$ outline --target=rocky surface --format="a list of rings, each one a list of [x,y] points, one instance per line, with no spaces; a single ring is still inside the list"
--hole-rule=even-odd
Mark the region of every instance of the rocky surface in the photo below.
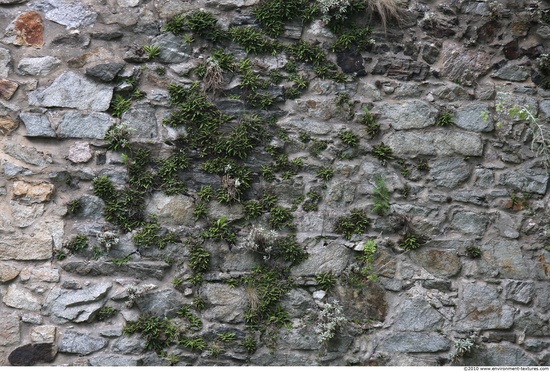
[[[525,366],[548,365],[550,361],[550,287],[548,166],[550,154],[546,123],[550,115],[549,4],[532,0],[512,2],[394,0],[401,11],[384,26],[371,10],[360,17],[372,29],[366,44],[344,48],[317,13],[314,22],[288,21],[268,53],[254,52],[266,41],[256,40],[247,46],[235,36],[241,26],[261,29],[256,7],[274,0],[107,0],[0,0],[0,343],[0,366],[75,366],[408,365]],[[179,15],[189,16],[201,9],[219,20],[213,33],[202,21],[176,28]],[[355,209],[368,217],[361,228],[339,231],[360,222],[342,220]],[[251,117],[260,124],[250,143],[239,142]],[[453,359],[460,341],[471,339],[476,347]],[[215,138],[202,137],[192,143],[203,128],[210,128]],[[321,49],[329,62],[312,61],[320,56],[306,47]],[[375,241],[377,251],[371,256],[363,250]],[[107,179],[113,184],[100,189],[97,182]],[[191,109],[177,100],[194,99]],[[252,244],[260,226],[264,235]],[[186,90],[198,81],[196,92]],[[115,139],[117,130],[128,134]],[[339,311],[322,315],[332,307]]]

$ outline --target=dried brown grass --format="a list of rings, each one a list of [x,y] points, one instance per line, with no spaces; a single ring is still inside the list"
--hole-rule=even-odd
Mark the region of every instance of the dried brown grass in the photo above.
[[[378,14],[381,20],[383,26],[385,31],[387,28],[387,24],[389,20],[395,20],[398,24],[402,22],[404,17],[404,10],[398,4],[397,0],[368,0],[367,4],[369,12]]]

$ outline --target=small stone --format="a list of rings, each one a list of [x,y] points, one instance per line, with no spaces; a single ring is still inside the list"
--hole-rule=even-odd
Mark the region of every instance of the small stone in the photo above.
[[[44,166],[52,163],[53,161],[50,154],[45,154],[39,151],[33,147],[27,147],[14,142],[8,142],[4,147],[5,153],[15,158],[16,159],[32,165],[40,166]]]
[[[22,315],[21,321],[25,323],[31,324],[40,325],[43,323],[43,319],[42,318],[39,314],[31,313],[27,313]]]
[[[33,295],[30,291],[25,288],[21,286],[16,284],[11,284],[8,288],[5,294],[2,299],[5,305],[13,308],[25,310],[30,311],[39,311],[41,307],[41,303],[39,299]]]
[[[192,198],[182,195],[167,196],[161,193],[154,193],[146,206],[146,212],[155,214],[161,224],[165,223],[179,225],[193,226],[195,223],[195,219],[193,215],[194,205]]]
[[[29,344],[21,346],[12,351],[8,357],[9,363],[13,366],[31,366],[40,363],[49,363],[53,361],[57,353],[57,349],[53,343],[37,343],[35,344]]]
[[[471,165],[464,161],[463,158],[452,158],[448,159],[442,159],[434,161],[430,165],[430,174],[432,177],[433,181],[436,186],[450,188],[450,189],[455,188],[470,177],[472,170]]]
[[[18,123],[9,117],[0,117],[0,134],[5,136],[11,133],[17,129],[19,125]]]
[[[14,279],[19,275],[20,271],[17,267],[10,265],[6,263],[1,263],[0,261],[0,283],[5,283],[10,281]]]
[[[59,282],[60,278],[59,270],[57,268],[45,267],[32,267],[22,270],[20,276],[21,282],[29,282],[27,281],[36,282],[42,282],[55,283]]]
[[[122,69],[125,65],[122,63],[102,63],[86,69],[86,75],[90,76],[97,79],[101,81],[108,82],[112,81]]]
[[[143,139],[155,139],[158,135],[158,127],[155,108],[145,105],[137,105],[132,107],[122,115],[121,122],[127,123],[128,127],[132,134],[132,137]]]
[[[71,162],[76,163],[85,163],[89,161],[93,156],[91,151],[90,144],[86,142],[75,142],[69,149],[69,153],[68,158]]]
[[[55,343],[56,335],[56,330],[57,330],[56,326],[50,325],[40,325],[42,326],[33,327],[31,331],[31,335],[30,335],[32,343],[51,343],[51,344]]]
[[[460,259],[454,251],[432,249],[428,250],[423,249],[412,253],[412,255],[417,262],[427,271],[435,276],[444,277],[452,277],[459,273],[462,267]]]
[[[44,26],[43,28],[42,18],[38,12],[26,12],[17,17],[14,26],[15,37],[14,45],[31,46],[37,48],[42,47],[44,43],[43,36]]]
[[[544,39],[550,39],[550,26],[546,25],[540,25],[536,31],[536,33],[537,35]]]
[[[0,98],[4,99],[5,100],[10,100],[19,86],[16,82],[9,80],[0,79]]]
[[[83,355],[88,355],[92,353],[100,350],[107,346],[107,340],[89,335],[90,334],[81,333],[71,330],[66,330],[62,336],[59,345],[59,352]]]
[[[513,281],[508,281],[504,286],[504,291],[506,299],[509,299],[519,303],[526,304],[530,303],[533,299],[535,292],[535,287],[533,282]]]
[[[343,73],[348,74],[355,74],[355,76],[363,76],[367,74],[364,68],[362,55],[356,51],[352,52],[347,51],[345,52],[337,53],[337,64],[341,69]]]
[[[112,32],[92,32],[90,35],[92,39],[102,40],[109,41],[118,39],[122,38],[124,34],[122,32],[118,31],[114,31]]]
[[[545,340],[529,338],[529,339],[525,340],[523,344],[524,347],[526,351],[535,352],[539,352],[543,350],[548,348],[550,346],[550,342],[549,342]]]
[[[58,36],[52,40],[51,44],[53,47],[70,48],[85,48],[89,46],[91,39],[88,35],[75,31],[68,34]]]
[[[222,321],[228,323],[238,323],[243,321],[242,307],[246,300],[244,288],[232,288],[225,284],[217,283],[207,283],[203,289],[203,294],[206,300],[210,305],[204,313],[205,319],[216,321]]]
[[[185,62],[189,60],[194,49],[180,37],[168,32],[169,33],[164,33],[152,40],[151,44],[156,45],[160,48],[160,53],[157,59],[160,63],[169,63],[169,64]]]
[[[488,217],[484,213],[465,211],[459,211],[454,214],[450,226],[464,234],[470,234],[480,236],[484,234],[487,226],[490,221]]]
[[[0,78],[6,78],[8,75],[10,70],[11,56],[10,52],[8,49],[0,48]]]
[[[21,113],[20,118],[23,122],[26,128],[26,136],[31,137],[56,137],[56,134],[52,127],[49,119],[47,115],[43,114],[35,113]]]
[[[133,335],[131,336],[124,336],[119,338],[114,342],[112,347],[112,351],[118,354],[130,354],[141,355],[146,348],[146,344],[144,339],[138,335]]]
[[[54,185],[50,183],[44,182],[36,184],[18,180],[13,183],[13,194],[20,199],[33,203],[39,203],[49,201],[53,193],[54,189]]]
[[[125,366],[129,367],[136,366],[141,366],[141,360],[137,358],[118,355],[101,355],[92,357],[88,360],[90,366],[97,366],[110,367]],[[153,365],[158,367],[158,363]]]
[[[50,56],[46,56],[44,57],[26,58],[22,58],[17,66],[17,70],[20,75],[41,76],[46,76],[56,69],[61,65],[61,60],[57,58]]]

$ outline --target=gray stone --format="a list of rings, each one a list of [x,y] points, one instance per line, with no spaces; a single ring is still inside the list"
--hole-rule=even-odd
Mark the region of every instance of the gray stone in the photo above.
[[[80,112],[67,112],[62,117],[57,129],[57,133],[60,138],[83,138],[104,139],[106,132],[114,123],[114,119],[109,114],[94,112],[89,114],[85,114]]]
[[[21,113],[20,118],[24,124],[26,128],[26,136],[31,137],[56,137],[56,134],[52,127],[49,119],[47,115],[43,114],[35,113]]]
[[[480,236],[484,234],[488,225],[490,221],[487,215],[483,213],[462,210],[455,213],[452,219],[451,223],[451,227],[460,232],[464,234],[469,234],[476,235]]]
[[[9,162],[5,161],[3,164],[3,169],[4,175],[8,178],[14,178],[18,176],[28,176],[33,174],[33,172],[27,168],[21,167]]]
[[[0,48],[0,78],[7,78],[10,70],[11,55],[8,49]]]
[[[21,340],[20,323],[19,315],[15,312],[10,313],[8,312],[3,312],[2,317],[0,317],[0,346],[7,346],[15,344],[20,344]]]
[[[423,249],[411,253],[411,256],[426,270],[433,275],[440,277],[451,277],[459,273],[462,267],[460,260],[455,251],[432,249]]]
[[[493,130],[494,126],[490,114],[487,121],[483,120],[483,113],[487,113],[490,112],[487,104],[471,104],[466,106],[462,106],[456,110],[453,120],[456,126],[465,130],[476,132],[489,132]]]
[[[523,334],[526,336],[545,337],[549,334],[550,330],[550,326],[548,325],[548,321],[545,316],[537,313],[532,310],[521,311],[521,314],[517,315],[514,322],[515,329],[521,329]]]
[[[37,10],[44,12],[45,18],[49,20],[67,27],[68,28],[76,28],[89,26],[95,23],[98,14],[90,10],[79,2],[67,2],[63,0],[40,0],[32,3],[31,8]]]
[[[435,124],[438,111],[435,107],[424,101],[418,100],[412,100],[397,104],[385,104],[380,107],[381,116],[380,120],[386,120],[395,130],[421,129]]]
[[[520,236],[519,231],[521,225],[514,220],[511,215],[503,211],[499,211],[499,219],[497,227],[501,236],[507,238],[511,239],[515,239]]]
[[[90,76],[104,82],[109,82],[113,80],[122,69],[125,65],[122,63],[102,63],[86,69],[86,75]]]
[[[345,269],[354,256],[354,252],[351,250],[338,243],[332,242],[325,246],[321,240],[315,245],[307,248],[309,255],[305,261],[294,267],[291,270],[292,275],[309,276],[313,276],[321,272],[327,272],[340,273]]]
[[[281,301],[283,308],[287,310],[291,318],[301,318],[303,314],[310,313],[317,308],[317,306],[310,293],[302,289],[298,288],[294,288],[289,291],[283,298]]]
[[[526,351],[535,352],[539,352],[543,350],[548,348],[550,346],[550,342],[549,342],[545,340],[530,338],[525,340],[523,345]]]
[[[161,193],[154,193],[146,205],[146,213],[151,214],[155,214],[161,224],[195,226],[195,220],[193,213],[195,206],[192,198],[187,196],[181,195],[168,196]]]
[[[47,343],[54,344],[56,339],[56,334],[57,328],[52,325],[41,325],[32,328],[31,333],[31,342],[36,343]]]
[[[85,195],[80,196],[80,202],[81,208],[78,213],[79,217],[95,219],[101,218],[103,213],[104,203],[102,199],[94,195]]]
[[[87,355],[100,350],[107,346],[107,340],[84,333],[77,332],[73,330],[66,330],[62,335],[59,345],[59,352],[83,355]]]
[[[438,328],[443,324],[444,320],[440,313],[436,310],[427,302],[423,299],[418,297],[405,302],[394,323],[393,329],[399,331],[432,331]]]
[[[24,204],[14,201],[10,201],[10,205],[12,214],[12,221],[13,225],[22,228],[30,226],[39,218],[44,214],[45,207],[43,203]]]
[[[510,171],[501,174],[498,181],[500,185],[510,187],[517,191],[520,191],[526,193],[544,195],[547,189],[549,177],[544,169],[536,168],[522,168]]]
[[[139,358],[123,356],[119,355],[102,355],[100,356],[95,356],[88,359],[90,366],[116,367],[117,366],[137,366],[142,365]]]
[[[544,39],[549,39],[550,37],[550,26],[546,25],[541,25],[537,28],[536,33],[537,35]]]
[[[129,336],[124,336],[117,339],[114,343],[112,347],[112,351],[118,354],[132,354],[139,355],[143,353],[146,347],[146,343],[144,339],[138,335],[133,335]]]
[[[445,351],[450,350],[450,342],[444,337],[435,333],[413,332],[400,332],[391,335],[381,342],[378,351],[389,353],[427,353]]]
[[[211,305],[205,310],[204,315],[205,319],[213,321],[220,321],[230,323],[239,323],[243,321],[243,313],[242,309],[247,306],[247,296],[249,295],[253,296],[255,293],[247,294],[242,287],[232,288],[226,284],[216,283],[207,283],[204,287],[202,292],[206,300]]]
[[[499,69],[491,75],[491,77],[503,80],[517,82],[524,81],[528,79],[530,75],[530,69],[520,66],[513,65],[507,64]]]
[[[172,289],[168,289],[159,291],[146,293],[143,297],[138,297],[134,302],[142,313],[149,313],[161,317],[174,317],[184,304],[186,301],[181,293]]]
[[[57,347],[51,343],[35,343],[21,346],[13,350],[8,357],[10,364],[14,366],[31,366],[40,363],[48,363],[52,362],[57,354]]]
[[[151,44],[158,46],[160,49],[160,53],[156,60],[162,63],[179,63],[186,62],[191,56],[193,48],[188,44],[182,38],[171,33],[164,33],[153,39]]]
[[[319,349],[320,345],[318,341],[312,325],[307,326],[293,327],[290,329],[284,328],[280,330],[279,337],[279,343],[282,348],[293,350],[306,350],[310,351]]]
[[[384,288],[377,282],[368,281],[359,287],[345,286],[336,286],[332,291],[342,306],[345,317],[359,322],[378,321],[384,322],[388,313],[389,306]]]
[[[35,267],[28,267],[22,270],[20,274],[20,279],[23,283],[31,281],[32,282],[40,282],[55,283],[59,282],[60,278],[59,269],[47,266],[39,266]]]
[[[49,294],[44,303],[42,310],[43,315],[50,315],[52,320],[57,323],[62,324],[71,321],[76,323],[87,322],[92,320],[94,315],[103,305],[105,296],[112,286],[112,283],[99,283],[78,290],[62,289],[58,287],[54,288]]]
[[[435,160],[434,162],[430,163],[430,174],[435,185],[441,187],[454,188],[469,178],[472,172],[472,166],[466,162],[461,158],[451,158],[447,159]]]
[[[2,299],[5,305],[14,308],[30,311],[39,311],[41,307],[41,303],[40,299],[33,295],[31,291],[17,284],[13,284],[8,287],[6,292]]]
[[[88,34],[74,33],[70,33],[68,34],[60,35],[56,37],[52,40],[50,44],[52,47],[67,48],[71,48],[75,49],[88,47],[91,41],[91,39]],[[71,63],[69,60],[69,67],[75,67]]]
[[[535,286],[533,282],[513,281],[507,281],[504,287],[505,298],[521,303],[526,304],[530,303],[533,299],[535,292]]]
[[[405,132],[401,131],[386,135],[383,142],[390,146],[393,150],[394,155],[398,157],[415,157],[420,155],[443,156],[463,155],[464,156],[481,156],[483,152],[483,144],[479,136],[471,133],[454,131],[433,131],[428,133],[412,131]]]
[[[61,61],[57,58],[50,56],[43,57],[27,58],[22,58],[19,63],[17,67],[17,71],[20,75],[41,76],[46,76],[56,69],[61,65]]]
[[[157,137],[158,133],[158,127],[157,123],[156,112],[153,107],[146,105],[137,105],[132,107],[122,115],[121,121],[127,125],[133,138],[144,139],[153,139]]]
[[[540,111],[543,115],[546,118],[550,118],[550,100],[544,100],[539,103],[539,107]]]
[[[27,0],[0,0],[0,5],[17,4],[23,3],[29,1]]]
[[[514,320],[514,308],[506,305],[500,297],[496,288],[481,282],[474,283],[462,282],[459,289],[458,305],[455,317],[458,330],[469,331],[473,329],[507,329],[513,326]]]
[[[5,153],[11,156],[16,159],[32,165],[39,166],[44,166],[53,163],[51,155],[39,151],[33,147],[28,147],[15,142],[9,142],[5,144],[4,149]]]
[[[43,318],[39,314],[31,313],[25,313],[27,314],[23,314],[21,318],[21,321],[25,323],[39,325],[43,323]]]
[[[518,347],[507,342],[503,342],[498,344],[488,344],[481,350],[477,350],[463,359],[462,364],[466,366],[536,366],[538,363]]]
[[[526,279],[530,277],[530,270],[529,259],[524,257],[521,248],[521,243],[513,240],[499,240],[493,239],[482,246],[483,258],[488,265],[485,265],[487,270],[497,270],[502,278],[515,279]]]
[[[68,71],[63,73],[47,88],[29,93],[29,104],[33,106],[52,107],[60,107],[73,108],[81,110],[101,111],[105,111],[109,108],[112,96],[112,87],[105,85],[93,82],[71,71]]]

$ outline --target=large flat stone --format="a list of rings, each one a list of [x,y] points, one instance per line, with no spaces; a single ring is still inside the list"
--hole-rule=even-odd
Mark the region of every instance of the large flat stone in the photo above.
[[[488,270],[498,270],[500,277],[510,279],[527,279],[531,277],[532,263],[529,258],[524,257],[521,247],[521,243],[514,240],[492,240],[481,246],[483,258],[486,263],[485,268]]]
[[[479,77],[487,73],[491,68],[491,55],[487,52],[476,49],[466,49],[460,44],[454,41],[445,41],[442,48],[441,57],[442,63],[441,76],[447,78],[448,80],[469,86],[473,85]]]
[[[546,193],[549,177],[544,169],[536,168],[529,168],[525,167],[510,171],[501,174],[498,181],[500,185],[502,185],[513,188],[514,190],[526,193],[532,193],[542,195]]]
[[[292,275],[313,276],[322,272],[328,272],[339,273],[343,271],[354,256],[354,252],[340,244],[331,242],[326,246],[321,242],[311,247],[306,247],[309,254],[308,258],[303,262],[291,269]]]
[[[109,108],[112,96],[113,90],[110,86],[94,82],[82,76],[71,71],[67,71],[58,76],[49,87],[29,93],[29,104],[33,106],[74,108],[80,110],[105,111]]]
[[[21,113],[20,118],[25,126],[26,128],[26,136],[31,137],[56,137],[56,134],[52,127],[49,119],[47,115],[43,114],[35,113]]]
[[[470,156],[481,156],[483,152],[483,143],[478,135],[466,132],[452,131],[448,130],[446,131],[434,131],[426,133],[417,131],[397,132],[386,135],[383,142],[390,146],[393,150],[394,155],[398,157],[415,157],[420,155],[441,156],[451,156],[455,155]]]
[[[31,146],[27,147],[16,142],[9,142],[5,144],[4,149],[5,153],[11,156],[16,159],[32,165],[39,166],[44,166],[53,163],[52,158],[50,154],[44,153]]]
[[[477,103],[459,107],[455,113],[453,118],[455,125],[462,129],[475,132],[488,132],[493,131],[494,127],[490,114],[488,120],[483,120],[483,113],[487,113],[490,112],[487,104]]]
[[[449,188],[454,188],[469,178],[472,172],[472,167],[469,163],[465,162],[463,158],[450,158],[446,159],[442,159],[436,160],[430,164],[430,175],[433,179],[433,183],[437,186]]]
[[[107,346],[107,340],[99,337],[95,337],[85,333],[82,333],[71,330],[66,330],[62,335],[59,344],[59,352],[66,353],[83,355],[87,355],[100,350]]]
[[[11,284],[8,288],[5,294],[2,299],[5,305],[14,308],[30,311],[39,311],[41,308],[41,303],[40,299],[33,295],[31,291],[17,284]]]
[[[4,312],[0,318],[0,346],[7,346],[20,343],[21,336],[20,327],[20,321],[19,316],[17,312]]]
[[[52,321],[61,324],[70,321],[77,323],[86,322],[91,320],[93,315],[103,306],[105,296],[112,286],[112,282],[95,284],[78,290],[55,288],[50,292],[42,308],[42,314],[51,316]]]
[[[394,324],[393,329],[399,331],[433,331],[444,323],[444,319],[440,313],[436,310],[425,300],[417,297],[406,301],[398,314]]]
[[[411,256],[426,270],[433,275],[439,277],[451,277],[459,273],[462,267],[460,259],[454,251],[433,249],[422,249],[411,253]]]
[[[44,12],[46,19],[70,28],[76,28],[89,26],[95,23],[98,15],[83,5],[79,2],[71,2],[63,0],[41,0],[33,2],[32,8]]]
[[[127,124],[133,138],[146,139],[153,139],[157,137],[158,133],[158,127],[155,108],[145,105],[132,106],[132,107],[122,115],[121,122]]]
[[[0,237],[0,260],[44,260],[52,258],[53,248],[59,249],[61,243],[60,238],[63,234],[63,221],[52,220],[44,222],[37,222],[26,231],[25,234],[19,232],[8,234],[2,234]]]
[[[114,119],[108,114],[97,112],[87,114],[79,112],[67,112],[62,117],[57,129],[57,135],[62,138],[81,138],[104,139],[106,132],[114,123]]]
[[[204,315],[205,319],[216,321],[221,321],[231,323],[238,323],[243,321],[243,309],[246,309],[247,303],[247,299],[243,288],[232,288],[225,284],[217,283],[207,283],[203,289],[203,294],[207,302],[212,305],[205,311]]]
[[[515,309],[505,304],[503,298],[502,300],[496,287],[480,282],[471,283],[469,282],[462,282],[459,289],[459,298],[455,319],[458,330],[469,331],[473,329],[508,329],[513,326]]]
[[[464,234],[469,234],[473,235],[482,236],[485,232],[490,220],[486,214],[482,213],[464,210],[460,210],[455,213],[452,218],[451,223],[451,227],[456,230]]]
[[[435,333],[413,332],[399,332],[387,337],[380,345],[378,350],[388,353],[427,353],[445,351],[450,349],[450,342],[444,337]]]
[[[176,314],[186,302],[182,294],[176,290],[170,289],[163,290],[154,292],[150,292],[141,297],[136,298],[135,303],[142,313],[151,313],[154,315],[161,317],[174,317]]]
[[[20,75],[41,76],[46,76],[56,69],[61,65],[61,60],[55,57],[49,56],[41,57],[22,58],[19,62],[17,67],[17,71]]]
[[[395,130],[422,129],[434,125],[438,112],[436,108],[427,102],[419,100],[412,100],[396,104],[385,104],[380,107],[381,115],[380,119],[388,122]]]

